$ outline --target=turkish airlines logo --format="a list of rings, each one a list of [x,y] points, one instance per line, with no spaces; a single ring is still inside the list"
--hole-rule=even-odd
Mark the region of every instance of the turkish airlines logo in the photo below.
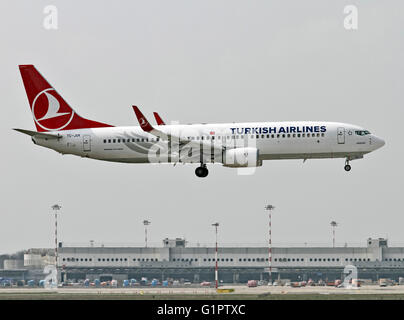
[[[145,119],[144,118],[140,118],[140,126],[143,127],[147,124]]]
[[[67,126],[72,120],[74,115],[74,111],[65,103],[57,92],[53,88],[49,88],[39,92],[33,101],[32,106],[32,112],[34,120],[36,124],[45,130],[54,131],[61,130]]]

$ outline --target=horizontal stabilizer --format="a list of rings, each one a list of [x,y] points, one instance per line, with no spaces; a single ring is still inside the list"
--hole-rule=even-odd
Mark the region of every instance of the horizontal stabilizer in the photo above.
[[[54,139],[59,139],[62,137],[58,134],[55,134],[45,133],[28,130],[22,129],[18,129],[14,128],[13,130],[15,130],[24,134],[26,134],[30,136],[33,136],[41,138]]]

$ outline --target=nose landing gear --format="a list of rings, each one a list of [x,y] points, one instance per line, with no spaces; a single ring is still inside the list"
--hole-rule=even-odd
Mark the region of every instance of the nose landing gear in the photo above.
[[[203,178],[207,176],[209,172],[205,164],[201,164],[201,166],[195,169],[195,173],[197,177]]]
[[[345,166],[344,167],[345,171],[349,172],[351,169],[351,167],[349,163],[349,159],[346,159]]]

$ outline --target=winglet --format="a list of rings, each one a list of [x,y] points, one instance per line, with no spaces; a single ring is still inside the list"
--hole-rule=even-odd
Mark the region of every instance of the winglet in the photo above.
[[[138,120],[141,128],[145,131],[148,132],[152,131],[154,129],[143,114],[142,113],[137,106],[132,106]]]
[[[155,119],[157,123],[157,125],[165,125],[165,123],[162,119],[157,112],[153,112]]]

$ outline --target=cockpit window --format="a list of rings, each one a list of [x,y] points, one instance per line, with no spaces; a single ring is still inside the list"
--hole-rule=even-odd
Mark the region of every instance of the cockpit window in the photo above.
[[[354,132],[357,133],[355,134],[362,136],[370,134],[370,132],[366,130],[358,130]]]

